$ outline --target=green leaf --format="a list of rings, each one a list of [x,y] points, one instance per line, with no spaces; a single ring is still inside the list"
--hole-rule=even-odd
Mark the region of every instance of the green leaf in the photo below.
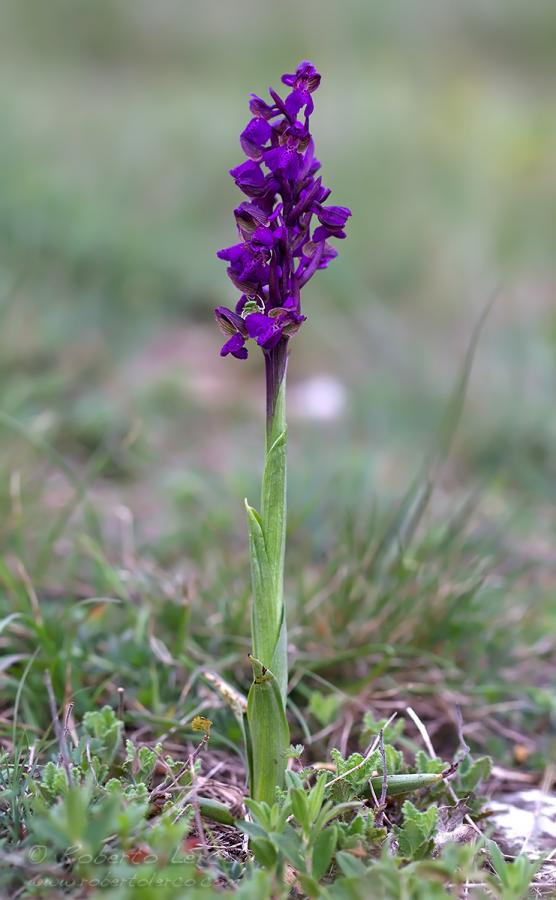
[[[271,564],[275,583],[276,599],[281,599],[284,558],[287,508],[286,507],[286,464],[287,430],[283,429],[266,454],[262,488],[261,505],[261,515],[268,557]]]
[[[438,817],[438,810],[436,806],[432,806],[424,812],[420,811],[407,799],[402,806],[404,821],[403,827],[397,829],[400,854],[408,859],[421,859],[429,855],[433,847],[433,839],[436,829]]]
[[[489,839],[487,846],[491,863],[502,886],[502,900],[521,900],[529,895],[529,888],[535,874],[542,864],[540,860],[532,861],[522,854],[511,861],[506,861],[497,844]]]
[[[4,618],[0,622],[0,634],[14,621],[22,617],[22,613],[14,612],[9,614]]]
[[[255,652],[258,657],[272,656],[275,640],[275,633],[278,623],[276,613],[273,607],[273,578],[265,541],[261,518],[255,509],[245,501],[248,521],[253,597],[252,622],[253,641]]]
[[[122,722],[118,720],[114,711],[111,707],[106,705],[101,709],[86,712],[83,718],[83,729],[84,733],[94,739],[93,750],[98,753],[104,752],[103,762],[110,764],[113,760],[120,746],[123,726]]]
[[[388,776],[398,774],[404,763],[403,752],[396,750],[392,745],[388,744],[385,746],[386,768]],[[381,758],[377,766],[378,771],[382,773],[383,771],[383,763]]]
[[[428,754],[421,750],[417,750],[415,757],[415,761],[418,772],[422,773],[439,774],[448,768],[448,764],[444,761],[439,759],[430,757]]]
[[[252,749],[250,789],[252,797],[256,800],[262,800],[272,805],[274,801],[276,788],[283,786],[286,759],[290,742],[289,729],[280,692],[274,674],[258,660],[251,656],[254,678],[248,695],[247,716]]]
[[[266,837],[258,837],[251,840],[250,847],[258,863],[265,868],[270,869],[274,867],[278,858],[276,849],[271,840]]]
[[[303,790],[304,788],[303,781],[298,773],[292,769],[288,769],[285,774],[285,784],[287,788],[295,789],[296,788]]]
[[[458,793],[471,793],[476,789],[480,782],[487,780],[490,775],[492,767],[492,760],[488,757],[484,756],[479,758],[473,762],[466,760],[462,763],[458,772]]]
[[[330,866],[337,843],[338,833],[335,825],[331,825],[320,832],[315,841],[312,852],[312,872],[313,876],[317,881],[324,877]]]
[[[300,850],[301,843],[299,838],[299,834],[291,827],[287,826],[283,834],[275,833],[272,834],[272,841],[282,852],[290,864],[296,868],[300,873],[306,872],[306,868],[304,860]]]
[[[327,779],[327,773],[321,773],[317,778],[316,782],[309,795],[308,801],[309,811],[309,816],[311,823],[315,822],[320,811],[323,803]]]
[[[49,761],[45,766],[42,773],[41,786],[46,796],[50,799],[54,799],[66,793],[68,788],[68,779],[65,771],[62,766],[57,766],[53,761]]]
[[[343,874],[349,877],[359,877],[367,875],[367,870],[362,861],[346,851],[339,851],[336,855],[336,860]]]
[[[317,820],[317,827],[323,827],[328,824],[331,820],[344,814],[345,812],[360,808],[361,804],[359,801],[351,802],[336,803],[334,804],[329,801],[323,805],[320,815]]]
[[[317,881],[311,876],[304,874],[298,874],[298,880],[305,894],[308,898],[317,898],[321,897],[321,892]]]
[[[254,656],[273,672],[285,703],[287,689],[287,654],[284,612],[281,590],[277,593],[275,568],[267,551],[266,537],[261,517],[245,500],[248,519],[253,596],[252,611],[252,635]]]
[[[308,833],[310,828],[310,821],[308,799],[303,789],[297,789],[297,788],[290,791],[290,798],[292,806],[293,815],[297,821],[302,827],[305,833]]]
[[[245,820],[236,821],[236,827],[253,839],[262,839],[267,837],[267,833],[263,827],[256,823]]]

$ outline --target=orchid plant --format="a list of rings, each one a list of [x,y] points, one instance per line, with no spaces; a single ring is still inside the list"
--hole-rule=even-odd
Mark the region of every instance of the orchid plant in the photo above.
[[[331,192],[323,185],[310,128],[314,94],[322,78],[312,63],[303,60],[294,73],[282,75],[282,82],[290,89],[285,99],[270,87],[270,103],[252,93],[249,105],[252,117],[240,135],[240,143],[247,159],[229,172],[246,198],[234,211],[240,242],[217,253],[228,265],[227,273],[241,295],[234,310],[219,306],[214,314],[227,339],[219,353],[247,359],[249,341],[254,341],[263,351],[266,376],[266,448],[260,514],[246,502],[249,530],[253,596],[251,629],[253,681],[248,697],[246,732],[251,797],[272,803],[283,782],[289,747],[289,731],[285,712],[288,680],[287,638],[283,592],[286,521],[286,444],[285,389],[289,342],[306,318],[301,309],[301,291],[318,269],[325,269],[338,253],[329,240],[346,238],[344,227],[352,212],[344,206],[324,205]]]

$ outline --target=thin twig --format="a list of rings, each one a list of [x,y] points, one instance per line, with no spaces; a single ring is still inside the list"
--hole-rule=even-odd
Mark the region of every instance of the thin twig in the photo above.
[[[90,744],[90,740],[87,738],[86,745],[86,756],[93,779],[94,783],[98,786],[98,781],[96,775],[93,765],[91,754]]]
[[[205,833],[202,822],[199,805],[197,798],[193,795],[191,805],[193,806],[195,822],[199,839],[204,850],[208,851],[208,846]],[[195,783],[194,751],[190,757],[191,783],[193,788]],[[199,752],[201,747],[206,746],[208,739],[208,734],[204,734],[203,739],[195,750]]]
[[[29,757],[27,765],[27,774],[31,774],[34,768],[35,762],[36,743],[33,743],[30,748],[29,753]]]
[[[60,757],[68,780],[68,784],[72,785],[73,781],[71,770],[71,763],[66,741],[66,737],[58,716],[57,706],[50,673],[47,668],[44,673],[44,679],[47,691],[52,721],[55,733],[60,749]]]
[[[375,823],[377,827],[382,827],[386,805],[387,795],[388,778],[386,754],[384,739],[384,729],[381,728],[379,734],[379,746],[383,767],[383,776],[380,800],[377,809],[377,813],[375,819]]]
[[[124,717],[125,689],[121,685],[117,689],[118,697],[118,701],[117,718],[121,721],[123,721]]]
[[[458,736],[459,747],[458,754],[460,751],[464,755],[468,755],[470,752],[470,748],[465,740],[464,731],[464,722],[460,706],[455,706],[455,715],[457,732]]]
[[[407,715],[411,718],[417,729],[421,737],[431,759],[436,759],[437,756],[428,733],[424,724],[413,709],[409,705],[406,709]]]
[[[184,796],[176,803],[176,807],[178,810],[178,814],[174,820],[174,824],[180,819],[187,805],[210,780],[216,774],[222,769],[224,763],[218,761],[210,770],[207,774],[198,778],[196,782]]]
[[[375,807],[378,808],[380,804],[379,798],[377,796],[372,784],[371,780],[368,782],[372,798],[375,804]],[[383,818],[390,828],[393,828],[393,824],[384,811],[383,814]]]
[[[73,710],[73,703],[69,702],[65,710],[63,724],[63,732],[64,740],[67,747],[68,741],[68,736],[70,736],[70,730],[69,726],[70,722],[70,718]]]

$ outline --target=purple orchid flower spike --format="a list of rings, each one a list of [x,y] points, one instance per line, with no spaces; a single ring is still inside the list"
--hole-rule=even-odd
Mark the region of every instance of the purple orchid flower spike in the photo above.
[[[286,532],[286,494],[287,440],[285,384],[289,342],[306,319],[301,309],[301,290],[318,269],[326,269],[338,253],[329,241],[345,238],[345,226],[352,212],[346,207],[327,204],[330,191],[322,184],[310,129],[310,118],[314,108],[313,95],[320,83],[320,76],[313,64],[304,60],[293,73],[283,75],[282,81],[290,90],[285,98],[270,88],[270,103],[252,93],[249,105],[251,117],[240,136],[240,144],[247,159],[229,172],[246,198],[233,210],[240,242],[219,251],[217,256],[228,264],[227,273],[240,295],[234,310],[219,305],[214,314],[226,338],[220,355],[247,359],[249,342],[253,342],[263,350],[266,374],[266,443],[260,513],[246,503],[249,530],[253,596],[251,624],[253,681],[248,696],[246,737],[250,792],[255,800],[273,804],[277,788],[283,787],[289,744],[289,730],[285,711],[288,682],[287,625],[283,591]]]
[[[330,193],[318,175],[320,164],[314,154],[314,145],[310,130],[310,118],[314,109],[313,93],[319,88],[321,77],[312,63],[303,60],[293,73],[283,74],[281,81],[291,90],[284,99],[271,88],[269,102],[252,93],[249,106],[252,117],[240,134],[240,144],[247,159],[230,171],[238,187],[249,198],[234,211],[241,243],[217,252],[219,257],[228,263],[228,275],[242,295],[234,313],[221,307],[216,310],[216,318],[227,338],[220,354],[245,359],[248,354],[247,344],[253,340],[261,347],[276,390],[285,371],[289,338],[298,330],[305,318],[301,311],[300,291],[318,269],[325,269],[337,255],[337,251],[328,241],[345,238],[345,226],[352,212],[345,206],[324,205]],[[272,415],[272,401],[268,413]]]

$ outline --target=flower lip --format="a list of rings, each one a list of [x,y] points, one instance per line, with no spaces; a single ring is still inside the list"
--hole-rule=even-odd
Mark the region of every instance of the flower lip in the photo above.
[[[315,108],[309,92],[304,90],[294,89],[288,96],[285,101],[285,105],[286,109],[291,116],[295,118],[301,109],[305,106],[305,115],[310,116]]]
[[[248,350],[244,347],[245,339],[241,334],[236,333],[221,347],[220,354],[223,358],[224,357],[230,354],[239,359],[246,359],[248,356]]]
[[[231,262],[233,264],[240,260],[245,250],[245,243],[240,243],[217,251],[217,257],[222,260]]]
[[[273,173],[281,173],[291,180],[295,180],[299,172],[300,165],[299,156],[296,149],[285,145],[264,151],[263,156],[265,163]]]
[[[278,342],[282,336],[283,331],[280,322],[262,313],[255,312],[248,315],[245,320],[245,324],[250,338],[256,339],[258,344],[264,349],[269,350],[273,348]]]
[[[255,230],[251,238],[251,246],[258,249],[260,248],[263,251],[268,251],[274,246],[276,233],[271,228],[260,225]]]

